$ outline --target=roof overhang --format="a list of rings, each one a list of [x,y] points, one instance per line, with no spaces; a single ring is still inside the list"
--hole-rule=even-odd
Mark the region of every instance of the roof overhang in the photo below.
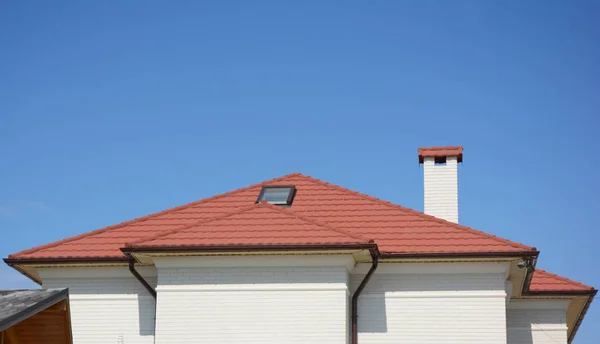
[[[179,256],[212,256],[235,255],[310,255],[337,254],[351,254],[357,262],[366,261],[370,259],[370,250],[378,253],[378,246],[374,243],[364,243],[362,244],[316,244],[293,245],[228,245],[218,246],[214,245],[206,246],[144,246],[138,247],[134,246],[126,247],[121,249],[125,255],[134,257],[137,261],[143,264],[152,264],[152,257]]]
[[[216,245],[194,246],[131,246],[120,249],[124,253],[138,253],[143,252],[147,253],[156,252],[171,252],[175,253],[180,252],[209,253],[238,252],[255,252],[257,251],[268,252],[309,251],[325,251],[345,249],[372,249],[377,250],[377,245],[374,243],[357,243],[359,244],[350,243],[348,244],[320,244],[264,245],[224,245],[220,246]]]
[[[566,318],[568,339],[568,343],[571,343],[593,299],[597,292],[595,289],[587,290],[530,290],[530,286],[537,261],[537,255],[532,257],[525,257],[529,259],[526,269],[518,269],[525,271],[519,294],[513,294],[515,298],[526,299],[566,299],[570,300],[567,310]]]
[[[567,299],[570,301],[567,309],[566,320],[568,332],[568,342],[571,343],[575,336],[579,327],[598,290],[594,289],[592,290],[557,291],[548,290],[540,291],[529,291],[521,296],[520,299],[530,300],[541,299]]]
[[[443,261],[447,262],[470,261],[510,261],[538,256],[539,251],[479,252],[429,252],[401,253],[379,252],[377,244],[370,242],[368,243],[329,244],[277,245],[228,245],[218,246],[214,245],[200,246],[138,246],[132,245],[122,248],[123,256],[105,257],[79,257],[5,258],[4,262],[35,282],[41,285],[41,281],[35,268],[51,266],[104,266],[127,265],[129,260],[128,256],[134,256],[141,264],[151,264],[151,260],[144,258],[149,256],[190,255],[202,256],[211,255],[251,255],[312,254],[331,254],[350,253],[354,254],[357,262],[370,261],[370,255],[359,253],[364,251],[375,250],[379,255],[381,260],[392,262],[420,262]]]
[[[119,257],[73,257],[51,258],[3,258],[4,262],[37,284],[42,285],[42,282],[36,270],[37,267],[50,266],[103,266],[126,265],[128,264],[128,258],[124,256]]]
[[[438,258],[436,259],[475,258],[481,258],[485,259],[490,258],[530,258],[539,256],[539,251],[500,251],[496,252],[419,252],[395,253],[381,252],[381,259],[396,259],[400,260],[407,259],[431,259]]]

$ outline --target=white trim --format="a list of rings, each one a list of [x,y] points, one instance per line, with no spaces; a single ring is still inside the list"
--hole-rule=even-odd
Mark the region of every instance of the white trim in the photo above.
[[[512,331],[512,330],[521,331],[530,331],[534,332],[537,331],[541,332],[552,331],[564,331],[568,329],[566,325],[556,325],[558,324],[553,325],[543,324],[545,325],[541,325],[526,327],[521,326],[519,327],[507,327],[507,330]]]
[[[73,301],[88,301],[109,300],[135,300],[149,298],[154,298],[150,295],[132,294],[70,294],[69,299]]]
[[[512,310],[517,309],[523,309],[527,310],[538,309],[553,309],[557,310],[566,311],[568,307],[571,300],[567,299],[530,299],[526,300],[522,299],[514,299],[508,303],[507,308]]]
[[[510,265],[508,262],[486,262],[436,263],[392,263],[380,262],[375,274],[452,274],[469,273],[486,274],[490,275],[497,274],[501,275],[503,279],[506,279]],[[358,263],[351,272],[353,274],[366,274],[371,267],[371,263]]]
[[[191,256],[183,257],[152,257],[157,268],[205,267],[234,267],[238,268],[249,267],[308,267],[331,266],[344,266],[349,271],[354,267],[355,263],[353,256],[349,254],[342,255],[324,255],[302,256],[253,256],[195,257]]]
[[[47,279],[72,278],[121,278],[133,278],[133,276],[127,267],[100,267],[87,266],[83,267],[66,267],[54,268],[46,267],[37,269],[39,275],[42,280]],[[136,269],[143,277],[156,277],[157,275],[156,268],[147,266],[136,267]]]
[[[268,285],[254,286],[250,285],[244,286],[233,286],[225,287],[221,285],[217,287],[211,286],[201,287],[197,285],[190,287],[169,287],[161,286],[156,289],[157,293],[184,292],[243,292],[266,291],[344,291],[349,292],[348,288],[344,286],[317,286],[311,287],[307,286],[287,285],[274,285],[270,286]]]
[[[487,292],[477,291],[467,291],[461,292],[449,291],[424,291],[422,292],[401,292],[371,293],[365,293],[361,294],[360,298],[384,298],[388,299],[397,298],[467,298],[469,299],[474,298],[505,298],[505,293],[501,291],[491,291]]]
[[[510,281],[506,281],[505,284],[506,300],[507,304],[509,303],[512,296],[513,283]]]

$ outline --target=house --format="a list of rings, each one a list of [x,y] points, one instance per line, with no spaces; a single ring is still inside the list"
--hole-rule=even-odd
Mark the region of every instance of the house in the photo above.
[[[568,343],[572,340],[596,292],[594,288],[535,268],[539,251],[534,247],[510,241],[458,224],[458,165],[463,159],[463,147],[419,148],[419,160],[424,169],[425,214],[298,173],[284,176],[143,217],[10,255],[5,262],[46,288],[70,288],[74,344],[109,343],[329,343],[461,343],[516,344]]]
[[[68,297],[68,289],[37,289],[35,290],[0,290],[0,343],[5,344],[72,344]]]

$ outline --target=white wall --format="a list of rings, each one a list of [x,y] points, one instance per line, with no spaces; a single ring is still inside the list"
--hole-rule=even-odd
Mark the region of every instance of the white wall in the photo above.
[[[354,291],[371,264],[355,264],[350,256],[273,256],[268,257],[209,257],[161,258],[155,260],[157,268],[139,268],[150,284],[157,285],[158,295],[156,325],[154,330],[155,301],[126,268],[44,268],[39,270],[45,288],[69,287],[74,344],[138,343],[147,344],[155,344],[202,343],[347,343],[349,322],[349,290]],[[499,263],[416,263],[402,264],[382,263],[359,299],[359,344],[404,343],[474,343],[507,344],[520,344],[566,343],[566,303],[561,301],[512,301],[506,306],[506,287],[507,265]]]
[[[314,257],[271,257],[232,257],[166,258],[156,259],[155,263],[158,268],[156,344],[201,343],[312,343],[345,344],[347,339],[348,317],[348,268],[354,265],[351,257],[328,256]]]
[[[69,288],[72,330],[74,344],[109,344],[113,343],[134,344],[152,344],[154,340],[154,327],[155,305],[154,299],[148,292],[130,273],[127,267],[102,268],[88,267],[84,268],[38,268],[43,284],[43,288]],[[154,268],[137,268],[150,284],[156,286],[156,272]]]
[[[404,343],[434,344],[445,343],[471,343],[506,344],[506,300],[505,281],[508,267],[504,264],[484,263],[462,263],[428,264],[424,263],[402,264],[388,264],[380,264],[380,266],[359,298],[359,344]],[[359,264],[351,274],[351,290],[355,289],[362,279],[370,264]]]
[[[435,165],[433,157],[426,157],[423,162],[424,174],[424,213],[453,222],[458,223],[458,168],[457,157],[447,157],[445,165]]]
[[[568,341],[567,336],[566,313],[569,302],[569,300],[512,300],[509,304],[507,310],[507,320],[508,344],[566,344]]]

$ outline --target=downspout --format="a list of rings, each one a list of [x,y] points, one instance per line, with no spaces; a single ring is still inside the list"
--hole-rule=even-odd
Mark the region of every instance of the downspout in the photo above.
[[[156,326],[156,305],[157,293],[155,289],[143,278],[135,268],[135,264],[136,260],[131,253],[126,254],[129,259],[129,269],[131,273],[145,288],[151,295],[155,300],[155,311],[153,337],[153,343],[157,342],[156,341],[156,336],[155,332]]]
[[[153,297],[156,301],[157,295],[157,294],[155,290],[139,273],[135,268],[135,258],[130,254],[128,255],[129,261],[129,270],[131,273],[145,288]]]
[[[535,258],[530,258],[526,259],[526,267],[527,271],[526,272],[525,279],[523,287],[523,294],[528,294],[532,278],[535,271]]]
[[[369,250],[372,258],[372,265],[362,281],[352,296],[351,307],[351,333],[352,337],[351,342],[353,344],[358,344],[358,299],[361,293],[368,283],[372,275],[378,267],[379,253],[377,248],[373,248]]]

